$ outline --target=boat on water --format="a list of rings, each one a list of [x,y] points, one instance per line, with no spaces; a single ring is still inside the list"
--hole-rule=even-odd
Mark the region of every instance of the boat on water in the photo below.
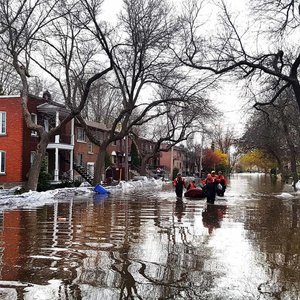
[[[194,188],[190,189],[184,193],[184,196],[187,198],[194,198],[201,199],[205,197],[205,194],[202,188]]]

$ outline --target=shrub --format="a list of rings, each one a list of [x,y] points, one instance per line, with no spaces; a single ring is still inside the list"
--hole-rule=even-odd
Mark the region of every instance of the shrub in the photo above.
[[[173,178],[174,180],[179,172],[179,170],[176,166],[173,170]]]
[[[51,185],[50,182],[52,178],[52,177],[47,171],[47,161],[45,160],[43,160],[41,167],[41,168],[38,181],[37,190],[38,191],[45,191],[49,189],[50,189]]]

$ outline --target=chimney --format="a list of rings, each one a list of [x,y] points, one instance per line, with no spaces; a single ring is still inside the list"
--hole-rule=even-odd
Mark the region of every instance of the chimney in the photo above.
[[[44,98],[47,102],[51,102],[52,101],[50,92],[47,90],[43,93],[43,100]]]

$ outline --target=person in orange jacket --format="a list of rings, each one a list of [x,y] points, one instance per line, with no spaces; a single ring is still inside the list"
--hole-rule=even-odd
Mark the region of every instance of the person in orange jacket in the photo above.
[[[181,198],[183,193],[183,189],[186,185],[186,183],[184,179],[182,178],[181,173],[178,173],[176,178],[175,178],[173,182],[173,186],[175,187],[176,196]]]

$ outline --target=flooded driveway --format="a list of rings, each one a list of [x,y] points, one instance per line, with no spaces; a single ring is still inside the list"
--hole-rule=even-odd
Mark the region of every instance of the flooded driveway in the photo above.
[[[256,174],[248,175],[232,175],[225,196],[216,200],[215,205],[207,205],[204,200],[189,200],[177,201],[172,187],[168,185],[155,189],[147,189],[113,194],[107,197],[64,199],[56,203],[35,209],[19,210],[5,210],[1,216],[0,287],[0,299],[162,299],[300,299],[300,195],[278,182],[271,181],[270,177]]]

